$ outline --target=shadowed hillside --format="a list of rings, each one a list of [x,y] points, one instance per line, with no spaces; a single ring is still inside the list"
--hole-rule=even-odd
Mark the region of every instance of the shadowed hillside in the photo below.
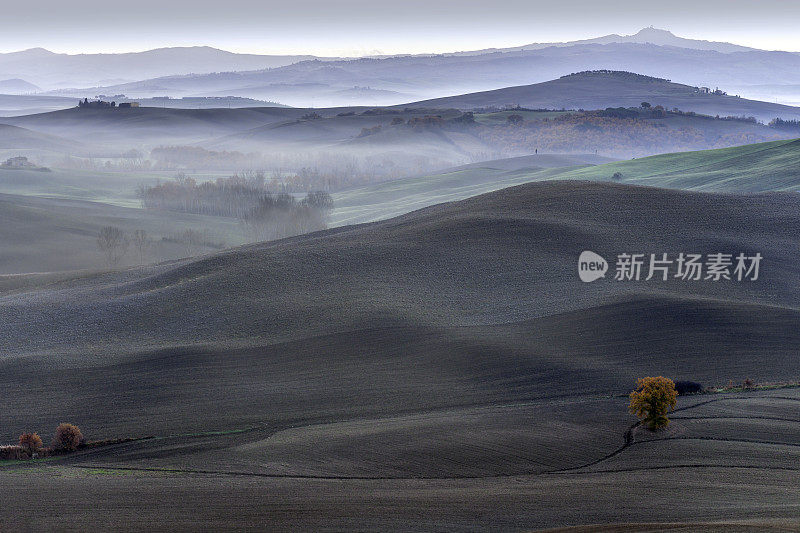
[[[69,109],[39,114],[4,118],[3,122],[55,134],[68,134],[72,136],[99,136],[98,142],[105,143],[114,140],[118,141],[155,143],[178,139],[198,141],[212,136],[244,130],[272,122],[277,122],[301,116],[306,111],[274,107],[223,109],[178,109],[154,107],[145,107],[129,109],[82,109],[74,107]]]
[[[630,505],[626,519],[636,521],[747,520],[767,502],[783,504],[763,516],[767,525],[794,518],[796,490],[788,488],[799,458],[790,421],[798,419],[796,389],[682,398],[668,432],[654,436],[632,425],[624,396],[641,375],[662,375],[714,384],[746,376],[758,382],[795,381],[800,373],[798,234],[800,198],[788,193],[735,196],[583,182],[553,182],[518,186],[383,221],[238,248],[196,259],[115,272],[0,278],[0,409],[4,413],[3,440],[15,438],[21,427],[50,427],[67,418],[99,437],[153,435],[150,439],[83,451],[26,472],[25,488],[9,497],[6,507],[38,517],[53,511],[52,496],[60,492],[76,523],[89,523],[79,499],[91,493],[100,506],[114,505],[121,492],[144,502],[152,492],[169,490],[175,497],[152,502],[130,522],[138,525],[168,512],[179,525],[225,525],[243,509],[223,495],[232,488],[259,506],[246,523],[264,520],[264,514],[293,505],[293,514],[269,515],[270,525],[285,529],[480,529],[560,526],[619,520],[610,510]],[[611,259],[619,252],[761,253],[764,259],[758,281],[614,281],[611,276],[586,285],[577,278],[577,257],[586,248]],[[640,490],[651,478],[657,468],[661,488],[681,495],[679,513]],[[485,503],[488,490],[501,502],[517,501],[497,518]],[[754,500],[737,491],[745,481],[768,495]],[[734,492],[746,502],[734,509],[719,507]],[[0,466],[0,479],[13,481],[17,466]],[[190,501],[208,502],[190,516],[181,510]],[[64,491],[60,477],[67,475],[81,491]],[[34,491],[46,503],[30,510]],[[465,516],[466,507],[480,509],[479,516]],[[711,482],[726,490],[708,494]],[[687,472],[698,484],[686,485]]]
[[[424,389],[427,403],[447,405],[455,400],[444,390],[464,387],[458,401],[610,390],[625,388],[633,374],[620,378],[622,370],[646,352],[668,358],[658,363],[677,372],[708,374],[700,362],[712,356],[763,378],[778,378],[796,369],[763,365],[764,357],[778,357],[797,340],[781,340],[785,325],[796,321],[798,267],[793,260],[800,225],[795,195],[722,196],[612,185],[555,182],[516,187],[365,226],[348,227],[270,243],[247,246],[196,260],[125,271],[1,297],[0,306],[5,363],[14,367],[42,358],[54,364],[84,364],[97,357],[111,364],[155,359],[191,367],[221,351],[277,372],[285,362],[286,380],[304,366],[326,381],[332,379],[323,360],[341,365],[342,388],[353,378],[351,364],[367,365],[393,353],[400,372],[423,372],[420,376],[388,377],[377,366],[375,379],[389,379],[402,389],[419,387],[429,363],[454,381],[447,387],[442,383]],[[623,251],[729,253],[760,251],[766,259],[761,278],[754,283],[670,282],[622,283],[609,279],[587,285],[578,281],[574,264],[584,248],[609,256]],[[401,410],[418,404],[405,391],[382,392]],[[608,375],[591,360],[620,358]],[[506,381],[512,368],[527,369],[513,388]],[[709,329],[727,333],[713,342],[694,342],[709,335]],[[771,318],[772,327],[751,322],[755,315]],[[230,377],[238,373],[238,363],[219,370]],[[41,354],[33,359],[17,359],[13,354]],[[741,350],[750,351],[752,358],[734,357]],[[194,425],[190,414],[180,424]],[[297,353],[287,360],[276,354]]]
[[[102,228],[108,226],[120,227],[129,238],[137,230],[145,230],[150,241],[140,256],[134,246],[129,247],[121,260],[121,265],[132,265],[185,257],[215,248],[234,245],[245,241],[239,220],[227,217],[217,217],[129,208],[94,202],[0,194],[0,244],[4,253],[0,257],[0,274],[61,271],[87,268],[102,269],[107,268],[105,257],[97,245],[97,238]],[[197,240],[202,236],[203,243],[184,242],[186,230],[197,232]]]
[[[89,152],[88,148],[77,141],[48,134],[36,132],[23,128],[4,124],[0,124],[0,149],[18,149],[62,153],[75,153],[84,154]]]

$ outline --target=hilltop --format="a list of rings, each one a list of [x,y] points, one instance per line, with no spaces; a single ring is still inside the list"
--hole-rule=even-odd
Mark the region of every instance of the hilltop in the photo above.
[[[50,134],[30,130],[25,128],[4,124],[0,124],[0,149],[12,149],[33,150],[49,152],[72,153],[78,152],[86,153],[86,146],[80,142]]]
[[[700,88],[672,82],[666,79],[627,72],[606,70],[581,72],[563,76],[557,79],[541,83],[421,101],[408,106],[435,107],[452,107],[462,109],[511,106],[516,105],[533,109],[547,108],[554,109],[603,109],[609,107],[638,107],[643,101],[670,109],[674,108],[714,116],[752,116],[766,122],[775,117],[800,118],[800,108],[718,94],[700,92]]]
[[[236,108],[188,109],[153,107],[144,107],[128,109],[81,109],[74,106],[67,109],[37,114],[3,118],[6,124],[16,125],[52,134],[59,134],[77,137],[95,137],[98,145],[120,142],[130,144],[145,142],[152,144],[196,142],[211,137],[244,130],[269,123],[284,121],[301,115],[307,111],[276,107],[248,107]]]

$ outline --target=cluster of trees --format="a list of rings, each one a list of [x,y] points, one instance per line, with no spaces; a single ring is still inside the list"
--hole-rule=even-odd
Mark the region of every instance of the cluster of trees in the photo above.
[[[357,137],[361,138],[376,134],[382,132],[382,126],[381,124],[368,128],[364,126],[361,131]]]
[[[741,122],[752,124],[759,124],[759,121],[753,116],[748,116],[742,115],[736,116],[734,115],[722,116],[717,115],[715,118],[718,120],[728,121]]]
[[[302,159],[299,155],[293,158],[293,163],[275,167],[280,178],[274,179],[269,188],[273,192],[305,192],[315,190],[333,191],[348,187],[377,183],[417,174],[421,174],[454,165],[459,162],[439,160],[428,155],[414,154],[404,152],[366,154],[358,157],[345,153],[334,154],[330,153],[309,153]]]
[[[60,423],[56,429],[52,443],[50,447],[44,447],[41,437],[36,432],[20,434],[18,445],[6,446],[0,446],[0,459],[12,459],[21,460],[47,456],[57,453],[66,453],[75,451],[87,443],[81,431],[77,426],[67,423]]]
[[[144,208],[176,211],[190,213],[241,218],[253,209],[263,195],[269,193],[266,177],[262,172],[237,174],[227,178],[221,178],[211,181],[198,182],[182,173],[177,174],[173,179],[150,187],[140,186],[137,192]]]
[[[800,131],[800,120],[785,120],[780,118],[776,118],[769,122],[769,126],[777,129],[791,131]]]
[[[426,115],[422,117],[415,117],[408,120],[407,125],[416,130],[435,129],[442,129],[445,125],[445,120],[439,115]]]
[[[671,128],[660,122],[648,119],[652,113],[662,111],[656,108],[624,108],[564,114],[556,117],[531,120],[520,123],[518,119],[497,125],[482,125],[473,129],[473,134],[489,145],[498,148],[506,156],[530,154],[536,150],[561,153],[577,152],[590,153],[599,151],[603,154],[625,158],[633,156],[637,157],[670,151],[680,151],[719,148],[780,139],[780,134],[748,132],[720,133],[718,129],[711,128],[707,131],[692,127]]]
[[[182,168],[222,169],[241,168],[256,168],[265,164],[261,155],[251,153],[246,154],[236,151],[214,151],[194,146],[160,146],[151,150],[150,157],[154,169],[172,170]]]
[[[144,229],[136,229],[130,237],[121,229],[115,226],[107,226],[102,228],[98,235],[97,242],[98,249],[103,253],[109,266],[114,267],[118,265],[132,246],[136,254],[140,264],[144,264],[150,250],[153,244],[153,240]]]
[[[391,127],[407,126],[411,128],[415,131],[421,131],[433,129],[461,129],[467,125],[471,125],[475,123],[473,112],[466,112],[459,116],[448,120],[443,119],[441,115],[426,115],[419,117],[413,117],[407,120],[407,121],[401,117],[394,117],[390,123]],[[360,138],[382,132],[382,125],[378,125],[368,128],[363,128],[357,137]]]
[[[328,193],[321,191],[309,192],[303,200],[297,200],[294,196],[287,194],[267,194],[260,197],[256,205],[243,216],[242,220],[253,240],[272,240],[302,234],[327,228],[327,221],[329,213],[333,206],[332,198]]]
[[[212,240],[207,229],[202,230],[191,228],[166,236],[162,236],[158,242],[145,229],[137,229],[129,234],[119,227],[113,226],[106,226],[101,229],[97,238],[97,245],[99,250],[104,256],[108,266],[115,267],[122,263],[123,259],[131,254],[139,264],[145,264],[150,260],[153,250],[159,243],[170,243],[180,245],[185,249],[184,256],[191,257],[205,248],[218,249],[226,247],[226,243]]]
[[[330,191],[352,186],[369,184],[432,171],[459,163],[451,161],[438,161],[426,155],[415,155],[397,152],[372,154],[350,153],[345,149],[334,152],[310,150],[299,152],[272,152],[267,155],[240,154],[243,159],[237,159],[238,152],[210,152],[198,147],[173,147],[168,151],[173,155],[155,162],[150,168],[173,170],[197,168],[215,168],[224,169],[237,168],[250,170],[234,174],[233,178],[244,177],[265,176],[265,190],[274,193],[303,193],[314,190]],[[229,154],[233,159],[213,161],[213,154]],[[191,154],[199,155],[198,159],[192,159]],[[205,159],[205,155],[211,153],[211,159]]]
[[[652,106],[649,102],[641,102],[640,107],[610,107],[600,110],[591,111],[579,110],[582,114],[625,119],[654,119],[665,118],[670,112],[661,105]]]
[[[66,169],[98,171],[149,171],[153,169],[153,163],[142,154],[135,150],[129,150],[115,158],[111,159],[101,159],[77,157],[67,155],[53,163],[54,167]]]
[[[591,70],[583,71],[562,76],[560,78],[564,78],[576,76],[591,77],[606,76],[610,76],[621,79],[654,82],[669,82],[672,80],[649,76],[627,71],[619,71],[604,69],[600,69],[598,70]]]
[[[190,257],[196,254],[204,248],[219,249],[226,247],[225,242],[216,242],[210,239],[208,229],[200,230],[190,228],[179,233],[162,237],[163,242],[179,244],[184,247],[186,256]]]
[[[263,173],[253,173],[199,183],[190,177],[179,175],[173,180],[150,187],[140,186],[139,193],[143,206],[148,209],[159,209],[191,213],[239,218],[245,225],[251,237],[257,240],[267,240],[300,234],[326,228],[328,216],[333,204],[331,196],[325,191],[311,191],[301,200],[285,192],[273,193]],[[191,244],[195,244],[195,239],[186,239]]]

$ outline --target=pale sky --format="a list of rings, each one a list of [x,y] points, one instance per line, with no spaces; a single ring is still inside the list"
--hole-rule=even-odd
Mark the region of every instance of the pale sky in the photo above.
[[[682,37],[722,41],[771,50],[800,51],[797,23],[800,18],[800,0],[673,0],[669,2],[573,0],[548,1],[528,0],[405,0],[396,2],[356,0],[294,0],[290,1],[236,0],[215,1],[201,0],[144,0],[120,3],[101,3],[85,1],[33,0],[8,2],[0,9],[0,51],[7,52],[40,46],[56,52],[79,53],[138,51],[166,46],[208,45],[232,51],[268,54],[311,54],[327,56],[438,52],[514,46],[531,43],[576,40],[614,33],[631,34],[649,25],[669,30]]]

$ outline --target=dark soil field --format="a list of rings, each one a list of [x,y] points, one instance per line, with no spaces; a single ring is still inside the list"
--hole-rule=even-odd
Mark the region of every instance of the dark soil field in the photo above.
[[[669,428],[656,434],[641,428],[627,411],[627,396],[639,376],[661,375],[717,387],[750,379],[757,383],[792,383],[800,380],[800,265],[800,198],[794,193],[731,195],[573,181],[528,184],[424,209],[392,219],[242,247],[193,259],[111,272],[0,281],[0,441],[12,443],[23,430],[48,434],[61,421],[76,423],[90,439],[151,437],[37,461],[0,463],[0,484],[5,488],[0,529],[231,530],[520,530],[577,527],[568,531],[792,531],[800,528],[800,447],[800,389],[789,387],[680,397]],[[757,281],[614,281],[615,254],[622,253],[761,253],[764,258]],[[593,250],[610,261],[608,277],[586,285],[577,277],[577,258],[582,250]]]

